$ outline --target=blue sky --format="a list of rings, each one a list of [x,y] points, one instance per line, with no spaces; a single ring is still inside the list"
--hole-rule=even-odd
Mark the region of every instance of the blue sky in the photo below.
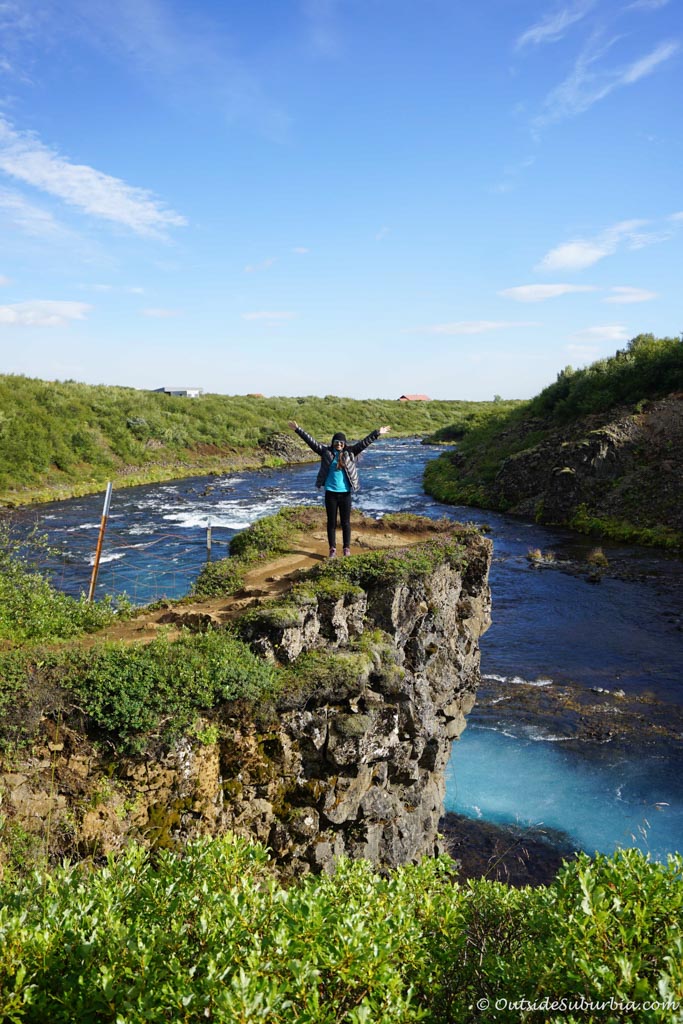
[[[613,352],[637,333],[680,334],[683,254],[683,6],[680,0],[263,0],[0,0],[0,372],[140,387],[191,385],[226,394],[393,396],[421,391],[435,398],[529,397],[568,364],[579,366]]]

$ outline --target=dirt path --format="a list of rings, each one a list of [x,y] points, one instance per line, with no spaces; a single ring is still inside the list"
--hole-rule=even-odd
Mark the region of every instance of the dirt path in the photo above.
[[[280,596],[288,591],[300,578],[302,573],[327,560],[328,546],[324,528],[299,535],[290,551],[254,568],[247,573],[243,588],[234,595],[203,599],[175,604],[169,601],[166,607],[142,613],[134,618],[118,623],[96,634],[81,638],[81,644],[85,646],[104,640],[134,643],[151,641],[162,629],[170,637],[176,636],[184,625],[191,626],[215,624],[222,625],[234,619],[249,606],[265,599]],[[384,530],[354,526],[351,551],[352,555],[373,550],[405,547],[426,541],[428,533]]]

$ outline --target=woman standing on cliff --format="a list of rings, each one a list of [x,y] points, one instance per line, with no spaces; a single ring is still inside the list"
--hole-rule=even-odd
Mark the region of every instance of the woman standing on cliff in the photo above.
[[[357,456],[379,437],[390,430],[390,426],[383,426],[373,431],[362,440],[349,444],[344,434],[340,432],[335,433],[329,446],[318,441],[301,428],[295,421],[289,421],[288,425],[321,459],[315,486],[325,488],[325,503],[327,515],[327,532],[330,559],[336,557],[336,527],[338,514],[341,522],[344,555],[350,555],[350,540],[351,536],[350,519],[353,492],[359,489]]]

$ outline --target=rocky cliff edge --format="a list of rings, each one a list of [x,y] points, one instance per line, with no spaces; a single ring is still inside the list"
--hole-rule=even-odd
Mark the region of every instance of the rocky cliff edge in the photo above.
[[[45,716],[29,755],[13,752],[0,774],[0,791],[5,818],[58,854],[98,856],[119,849],[132,837],[156,847],[178,846],[193,836],[230,830],[265,841],[284,873],[329,870],[338,856],[364,857],[384,869],[415,860],[438,850],[438,823],[443,811],[444,773],[453,741],[461,734],[479,682],[479,638],[490,623],[489,569],[492,543],[473,530],[457,528],[459,556],[433,560],[428,571],[372,579],[340,595],[315,591],[298,601],[252,607],[239,626],[255,651],[287,668],[291,681],[272,701],[224,703],[172,746],[135,756],[119,754],[74,725]],[[206,627],[195,614],[196,628]]]

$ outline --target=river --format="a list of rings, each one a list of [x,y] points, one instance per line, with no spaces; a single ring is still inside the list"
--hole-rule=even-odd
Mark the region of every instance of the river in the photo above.
[[[601,573],[591,570],[585,559],[597,541],[565,530],[545,528],[523,520],[486,511],[442,505],[422,492],[423,466],[441,450],[412,439],[383,439],[363,454],[357,507],[375,517],[391,511],[409,511],[432,517],[446,516],[487,525],[495,546],[492,570],[493,624],[481,642],[482,689],[462,739],[455,744],[447,776],[446,809],[498,823],[513,823],[556,830],[589,852],[636,844],[658,859],[683,848],[683,691],[681,687],[683,562],[663,552],[602,542],[610,567]],[[137,603],[185,594],[206,558],[206,526],[212,525],[213,557],[225,555],[230,537],[258,518],[287,505],[316,503],[315,466],[307,465],[155,484],[114,491],[96,595],[126,592]],[[76,595],[87,589],[102,509],[102,494],[21,509],[14,518],[22,533],[35,523],[59,553],[45,563],[58,587]],[[555,557],[535,564],[527,556],[532,548]]]

